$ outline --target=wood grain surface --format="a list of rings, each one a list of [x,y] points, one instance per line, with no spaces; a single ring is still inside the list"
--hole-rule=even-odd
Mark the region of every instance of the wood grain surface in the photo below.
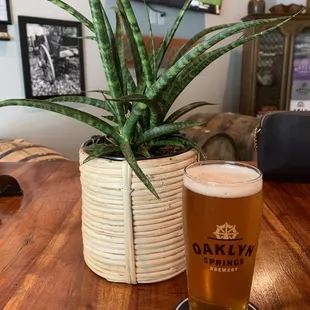
[[[7,173],[15,176],[25,193],[23,198],[0,198],[0,217],[2,221],[0,228],[0,309],[9,310],[66,309],[71,310],[80,309],[127,310],[173,310],[176,304],[187,295],[186,278],[185,273],[171,280],[156,284],[129,286],[131,285],[110,283],[92,273],[84,263],[82,253],[81,228],[81,197],[78,164],[73,162],[52,162],[48,163],[0,163],[0,173]],[[310,309],[310,184],[296,184],[264,183],[264,217],[251,296],[251,300],[262,310]]]

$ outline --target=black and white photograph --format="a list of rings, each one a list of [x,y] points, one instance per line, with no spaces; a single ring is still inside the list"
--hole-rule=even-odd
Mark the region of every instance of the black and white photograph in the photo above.
[[[0,0],[0,25],[6,25],[11,24],[10,4],[9,0]]]
[[[33,17],[19,16],[19,27],[24,79],[26,98],[45,99],[52,97],[71,95],[85,95],[84,67],[83,56],[82,29],[81,23],[69,21],[37,18]]]

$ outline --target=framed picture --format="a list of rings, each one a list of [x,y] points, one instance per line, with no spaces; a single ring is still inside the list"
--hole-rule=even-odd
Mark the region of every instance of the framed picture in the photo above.
[[[192,1],[191,6],[194,10],[195,7],[197,10],[203,11],[207,13],[210,13],[219,15],[221,11],[222,1],[223,0],[199,0],[197,1]]]
[[[78,22],[50,19],[37,18],[33,17],[19,16],[18,18],[23,69],[25,90],[26,98],[45,99],[58,96],[75,95],[85,95],[84,65],[83,56],[83,42],[80,38],[82,35],[82,24]]]
[[[9,0],[0,0],[0,25],[6,25],[11,24],[11,20],[10,5]]]
[[[195,11],[197,11],[207,13],[215,14],[219,15],[221,11],[222,1],[223,0],[193,0],[191,4],[189,9]],[[182,8],[186,1],[187,0],[130,0],[132,1],[136,1],[146,3],[147,5],[152,4],[157,4],[170,7]]]

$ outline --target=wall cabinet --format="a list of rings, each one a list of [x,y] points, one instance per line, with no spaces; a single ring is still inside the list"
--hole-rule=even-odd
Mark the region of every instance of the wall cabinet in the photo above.
[[[243,59],[241,93],[239,112],[246,115],[259,116],[267,111],[274,110],[310,110],[310,14],[301,14],[272,32],[266,34],[258,39],[250,41],[243,46]],[[271,26],[271,24],[266,25],[260,25],[247,30],[244,35],[250,35],[262,31]],[[277,17],[280,15],[264,14],[245,17],[244,21],[267,18]]]

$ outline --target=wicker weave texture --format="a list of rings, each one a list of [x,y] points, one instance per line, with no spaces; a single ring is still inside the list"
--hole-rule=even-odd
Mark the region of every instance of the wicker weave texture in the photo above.
[[[82,192],[82,231],[85,262],[93,272],[110,281],[132,284],[141,283],[154,283],[169,279],[185,271],[185,259],[182,222],[182,189],[184,168],[197,160],[197,154],[192,150],[176,156],[157,159],[139,161],[139,165],[155,187],[161,199],[157,200],[145,187],[132,170],[126,161],[115,161],[99,158],[82,165],[87,155],[81,148],[80,153],[80,165]]]

